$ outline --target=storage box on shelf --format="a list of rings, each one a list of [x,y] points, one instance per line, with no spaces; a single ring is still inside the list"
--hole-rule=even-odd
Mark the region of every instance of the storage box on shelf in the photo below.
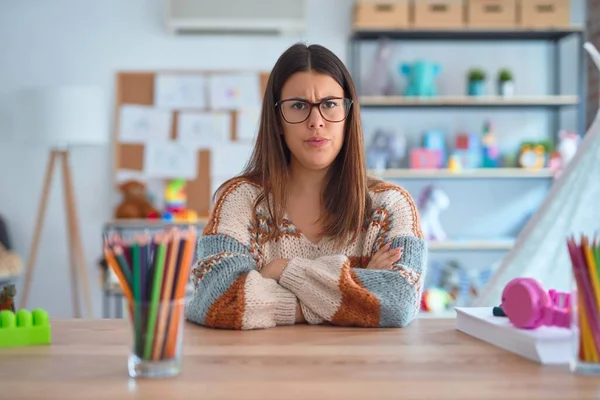
[[[564,28],[570,26],[570,0],[520,0],[519,22],[519,26],[523,28]]]
[[[413,27],[417,29],[436,29],[461,28],[465,28],[464,3],[462,0],[415,0],[413,5],[414,11]]]
[[[404,29],[409,28],[411,21],[410,15],[411,5],[409,0],[389,0],[385,1],[377,0],[359,0],[355,5],[353,25],[354,29]]]
[[[517,24],[517,0],[467,0],[466,9],[466,20],[468,27],[483,28],[515,28]]]

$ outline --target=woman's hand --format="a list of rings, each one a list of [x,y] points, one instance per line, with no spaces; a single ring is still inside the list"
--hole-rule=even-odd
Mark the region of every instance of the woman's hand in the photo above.
[[[263,277],[269,279],[273,279],[277,281],[280,279],[281,275],[289,260],[281,258],[278,258],[273,260],[264,266],[259,272]]]
[[[366,269],[376,269],[387,270],[392,269],[394,263],[398,261],[401,257],[404,249],[400,248],[390,249],[391,243],[388,243],[376,252],[372,257]]]

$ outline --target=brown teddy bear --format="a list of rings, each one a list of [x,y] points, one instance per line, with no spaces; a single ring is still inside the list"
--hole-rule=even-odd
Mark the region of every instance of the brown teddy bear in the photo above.
[[[136,180],[128,180],[119,185],[119,189],[123,195],[123,199],[115,211],[115,217],[118,219],[145,219],[157,214],[159,213],[153,206],[147,197],[146,188],[145,184]]]

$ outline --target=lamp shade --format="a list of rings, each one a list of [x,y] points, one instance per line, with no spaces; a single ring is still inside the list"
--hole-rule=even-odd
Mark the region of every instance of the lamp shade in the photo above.
[[[20,91],[16,102],[14,133],[18,142],[56,146],[97,145],[109,142],[108,118],[106,98],[102,89],[94,86],[64,86],[60,87],[48,87],[30,88]]]

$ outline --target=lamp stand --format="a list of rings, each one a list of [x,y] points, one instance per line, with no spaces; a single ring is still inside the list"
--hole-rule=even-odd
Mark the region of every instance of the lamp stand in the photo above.
[[[42,195],[39,207],[32,246],[30,252],[26,271],[24,288],[21,295],[20,308],[26,308],[32,278],[41,234],[54,170],[57,159],[62,160],[62,169],[65,209],[67,221],[68,246],[73,302],[73,312],[76,319],[81,317],[79,294],[79,284],[82,284],[86,306],[87,316],[92,317],[92,309],[90,291],[88,283],[87,270],[77,218],[76,205],[69,162],[69,151],[64,149],[57,150],[53,149],[50,155],[50,159],[46,169]]]

